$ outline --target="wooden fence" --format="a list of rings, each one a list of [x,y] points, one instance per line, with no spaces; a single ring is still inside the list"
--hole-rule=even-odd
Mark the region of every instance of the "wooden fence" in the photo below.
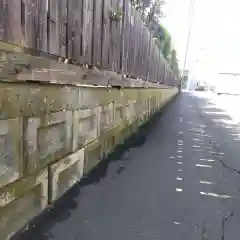
[[[83,64],[93,65],[103,69],[108,69],[121,74],[139,78],[148,81],[163,83],[169,85],[175,85],[175,78],[168,64],[157,47],[149,31],[144,25],[139,14],[131,4],[129,0],[0,0],[0,39],[18,44],[52,54],[77,61]],[[117,21],[114,21],[110,16],[114,12],[122,13]]]

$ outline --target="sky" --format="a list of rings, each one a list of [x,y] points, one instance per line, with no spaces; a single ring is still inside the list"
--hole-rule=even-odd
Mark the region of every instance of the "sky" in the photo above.
[[[240,55],[240,31],[236,30],[238,29],[237,25],[240,21],[240,13],[239,15],[240,4],[240,0],[195,0],[195,4],[192,21],[192,29],[186,67],[200,74],[209,74],[209,72],[228,71],[240,72],[240,62],[238,59]],[[172,36],[173,40],[173,44],[177,51],[180,67],[182,69],[184,60],[189,26],[189,8],[190,0],[167,0],[163,10],[165,17],[161,20],[164,26],[168,29]]]
[[[179,62],[180,60],[180,65],[182,66],[185,53],[186,45],[188,30],[188,22],[189,16],[188,14],[189,10],[189,6],[190,0],[167,0],[166,5],[165,3],[163,11],[165,17],[161,19],[161,21],[166,28],[167,28],[170,33],[172,37],[172,42],[177,51]]]

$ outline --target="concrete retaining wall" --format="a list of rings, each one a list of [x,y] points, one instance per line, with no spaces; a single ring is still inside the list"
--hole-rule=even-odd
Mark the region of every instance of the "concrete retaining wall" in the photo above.
[[[23,227],[32,219],[39,214],[49,205],[63,195],[65,191],[81,179],[83,175],[88,173],[90,169],[98,163],[119,144],[142,124],[173,97],[177,94],[178,90],[174,88],[159,89],[149,88],[143,89],[129,88],[121,89],[98,87],[79,87],[75,86],[4,83],[0,83],[0,208],[0,240],[10,239],[12,235]]]

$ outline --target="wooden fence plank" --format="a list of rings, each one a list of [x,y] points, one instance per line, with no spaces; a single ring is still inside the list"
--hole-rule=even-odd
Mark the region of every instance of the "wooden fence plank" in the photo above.
[[[12,1],[1,0],[0,5],[1,9],[0,10],[1,17],[0,15],[0,39],[18,44],[21,44],[23,39],[22,33],[21,20],[21,1],[19,0],[10,0]]]
[[[47,52],[47,23],[48,19],[47,14],[48,16],[47,10],[48,12],[47,5],[47,0],[38,0],[38,13],[39,21],[38,44],[38,49],[41,51]]]
[[[5,0],[0,0],[0,39],[2,40],[6,40],[7,36],[7,31],[6,27],[8,22],[8,18],[7,3]]]
[[[25,0],[25,44],[27,47],[37,49],[38,47],[38,28],[39,24],[38,17],[38,1],[36,0]]]
[[[74,61],[90,65],[94,65],[104,69],[108,69],[118,73],[153,82],[163,82],[166,84],[173,84],[174,75],[166,60],[163,57],[151,34],[141,19],[141,16],[132,5],[130,0],[10,0],[0,0],[0,39],[20,44],[24,42],[26,46],[45,52],[59,56],[66,57]],[[123,17],[117,21],[113,21],[110,17],[111,11],[123,11]]]
[[[82,41],[83,47],[84,63],[86,63],[90,65],[92,64],[92,39],[93,21],[93,0],[83,0],[83,33],[82,38],[83,36],[83,43]]]
[[[58,0],[58,22],[59,40],[59,55],[65,57],[67,57],[67,19],[67,7],[68,9],[67,2],[69,0]]]
[[[67,47],[67,55],[69,59],[73,59],[74,57],[74,40],[76,37],[75,21],[76,21],[75,11],[77,7],[77,3],[76,0],[71,0],[73,1],[68,1],[67,14],[67,43],[66,41]],[[80,9],[79,10],[80,12]],[[79,53],[80,55],[80,52]]]
[[[123,29],[124,27],[123,39],[123,43],[122,62],[122,70],[123,74],[129,74],[129,57],[128,59],[129,53],[129,48],[130,30],[130,8],[131,6],[128,0],[124,0],[124,24]]]
[[[101,56],[102,38],[102,13],[103,1],[101,0],[94,0],[93,5],[94,9],[93,14],[93,51],[92,49],[93,57],[93,64],[96,66],[100,67],[101,65]]]
[[[59,24],[58,17],[59,19],[58,4],[58,0],[49,0],[49,39],[49,53],[52,54],[59,55],[59,37],[60,39],[59,32]]]
[[[121,18],[117,23],[117,37],[116,42],[117,40],[116,47],[116,56],[117,66],[117,70],[116,70],[119,74],[121,71],[121,58],[122,42],[121,44],[122,39],[122,35],[123,27],[122,29],[123,20],[123,16],[121,16]],[[118,12],[119,11],[123,11],[123,0],[118,0],[117,5]]]
[[[109,58],[111,70],[116,71],[117,71],[117,36],[117,22],[111,20],[110,23],[111,24],[110,31],[110,47]],[[111,5],[112,12],[117,10],[117,0],[112,0]]]
[[[109,12],[111,8],[111,1],[109,0],[103,0],[103,13],[102,38],[102,68],[106,69],[110,69],[109,64],[110,41],[110,31],[109,33],[110,25]]]
[[[83,59],[82,40],[82,32],[83,32],[82,28],[83,8],[82,1],[76,0],[72,0],[68,2],[68,27],[67,31],[68,37],[67,41],[68,49],[68,58],[83,63]]]

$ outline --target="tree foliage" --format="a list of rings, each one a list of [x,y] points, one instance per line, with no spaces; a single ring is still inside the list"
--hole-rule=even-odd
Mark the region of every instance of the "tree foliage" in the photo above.
[[[169,61],[170,65],[178,80],[180,80],[180,73],[178,63],[176,51],[174,48],[171,53],[171,57]]]
[[[141,13],[141,16],[146,25],[147,25],[153,21],[154,20],[159,18],[163,15],[162,10],[162,6],[165,2],[165,0],[131,0],[132,4],[136,9],[138,11]]]
[[[174,73],[176,74],[177,78],[180,78],[180,72],[179,70],[177,57],[176,50],[172,49],[172,45],[171,36],[167,30],[159,21],[162,16],[163,18],[163,15],[162,8],[165,3],[165,0],[130,0],[132,1],[132,5],[136,8],[136,10],[140,12],[142,19],[146,25],[153,35],[156,44],[161,51],[166,60],[168,61]]]

